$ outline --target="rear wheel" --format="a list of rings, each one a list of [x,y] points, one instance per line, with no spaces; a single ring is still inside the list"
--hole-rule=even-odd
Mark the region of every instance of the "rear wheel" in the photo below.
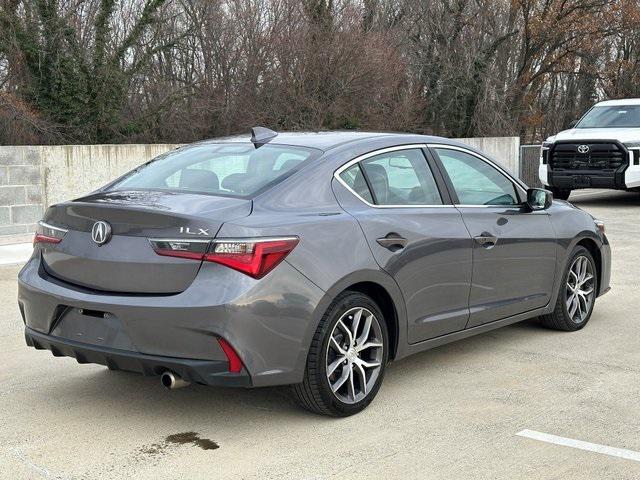
[[[565,189],[551,188],[551,191],[555,199],[565,200],[569,200],[568,199],[571,193],[571,189]]]
[[[305,372],[304,381],[300,384],[292,386],[292,393],[301,406],[316,413],[333,416],[348,416],[360,412],[369,405],[379,390],[388,360],[388,333],[382,313],[374,301],[368,296],[358,292],[347,291],[339,295],[330,306],[320,322],[309,351]]]
[[[584,327],[589,320],[593,310],[597,289],[597,274],[595,263],[591,254],[585,247],[578,246],[573,251],[563,277],[554,311],[550,314],[541,317],[542,324],[550,328],[566,331],[575,331]]]

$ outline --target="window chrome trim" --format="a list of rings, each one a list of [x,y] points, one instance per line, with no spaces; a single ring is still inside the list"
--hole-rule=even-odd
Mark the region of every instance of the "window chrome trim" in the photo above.
[[[443,144],[427,144],[427,148],[434,148],[454,150],[463,152],[475,157],[494,168],[507,177],[523,197],[526,198],[526,191],[520,183],[520,181],[513,177],[513,175],[501,166],[485,157],[467,148]],[[477,205],[455,204],[453,205],[457,207],[472,208],[494,208],[517,207],[522,207],[522,203],[518,204],[498,205]]]
[[[401,205],[379,205],[373,204],[365,200],[346,183],[340,176],[340,174],[355,164],[362,162],[368,158],[396,151],[420,149],[424,157],[422,150],[426,149],[427,144],[409,144],[379,149],[359,156],[345,163],[334,172],[334,178],[359,200],[371,208],[383,209],[396,208],[450,208],[455,205],[449,204],[425,204],[417,205],[413,204]],[[431,168],[425,155],[425,160],[431,174]],[[440,188],[438,192],[441,197]]]
[[[65,229],[60,227],[54,226],[43,221],[38,221],[38,225],[42,227],[63,233],[68,233],[68,229]]]

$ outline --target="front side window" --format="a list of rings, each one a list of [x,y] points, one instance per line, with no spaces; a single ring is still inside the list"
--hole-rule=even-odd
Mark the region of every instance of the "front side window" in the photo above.
[[[458,203],[464,205],[514,205],[519,204],[518,196],[513,182],[501,172],[476,156],[455,150],[440,148],[435,148],[438,156],[446,172],[450,179],[458,199]]]
[[[436,183],[421,149],[409,149],[390,152],[370,157],[360,162],[359,171],[365,181],[365,185],[371,188],[371,196],[376,205],[441,205],[442,201]],[[352,168],[342,173],[349,172]]]
[[[319,151],[307,148],[275,145],[264,145],[256,149],[253,144],[204,144],[179,149],[164,155],[134,171],[110,187],[110,190],[161,190],[230,196],[250,197],[270,185],[274,185],[286,177],[303,162],[318,155]]]

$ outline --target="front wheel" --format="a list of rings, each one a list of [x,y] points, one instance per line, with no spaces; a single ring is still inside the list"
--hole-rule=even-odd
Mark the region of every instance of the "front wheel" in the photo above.
[[[569,200],[568,199],[571,193],[571,189],[566,189],[552,188],[550,189],[555,199],[565,200]]]
[[[571,254],[568,265],[563,277],[554,311],[550,314],[541,317],[542,324],[550,328],[566,331],[575,331],[584,327],[589,320],[593,310],[597,291],[597,272],[594,260],[590,252],[582,246],[577,246]]]
[[[303,383],[292,386],[292,393],[301,406],[315,413],[333,416],[348,416],[359,412],[368,406],[376,395],[382,382],[389,354],[388,335],[386,324],[379,308],[371,298],[359,292],[346,291],[339,295],[333,302],[323,317],[314,336],[308,355]]]

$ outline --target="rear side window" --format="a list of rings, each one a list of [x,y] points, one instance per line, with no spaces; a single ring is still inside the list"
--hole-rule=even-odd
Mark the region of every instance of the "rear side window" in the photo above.
[[[374,194],[376,203],[380,205],[441,205],[442,201],[434,178],[430,170],[422,151],[415,149],[389,152],[362,160],[361,165],[368,179]]]
[[[152,190],[164,190],[229,196],[250,197],[265,189],[278,183],[312,157],[316,157],[322,152],[307,148],[275,145],[264,145],[256,149],[253,144],[208,144],[183,148],[166,154],[134,171],[112,186],[110,190],[129,190],[133,189]]]
[[[437,185],[424,155],[420,149],[406,149],[381,154],[367,158],[343,171],[340,175],[341,179],[358,195],[370,203],[386,206],[435,205],[442,205],[442,200]]]
[[[374,203],[374,202],[359,164],[356,163],[341,173],[340,176],[345,183],[357,194],[369,203]]]

